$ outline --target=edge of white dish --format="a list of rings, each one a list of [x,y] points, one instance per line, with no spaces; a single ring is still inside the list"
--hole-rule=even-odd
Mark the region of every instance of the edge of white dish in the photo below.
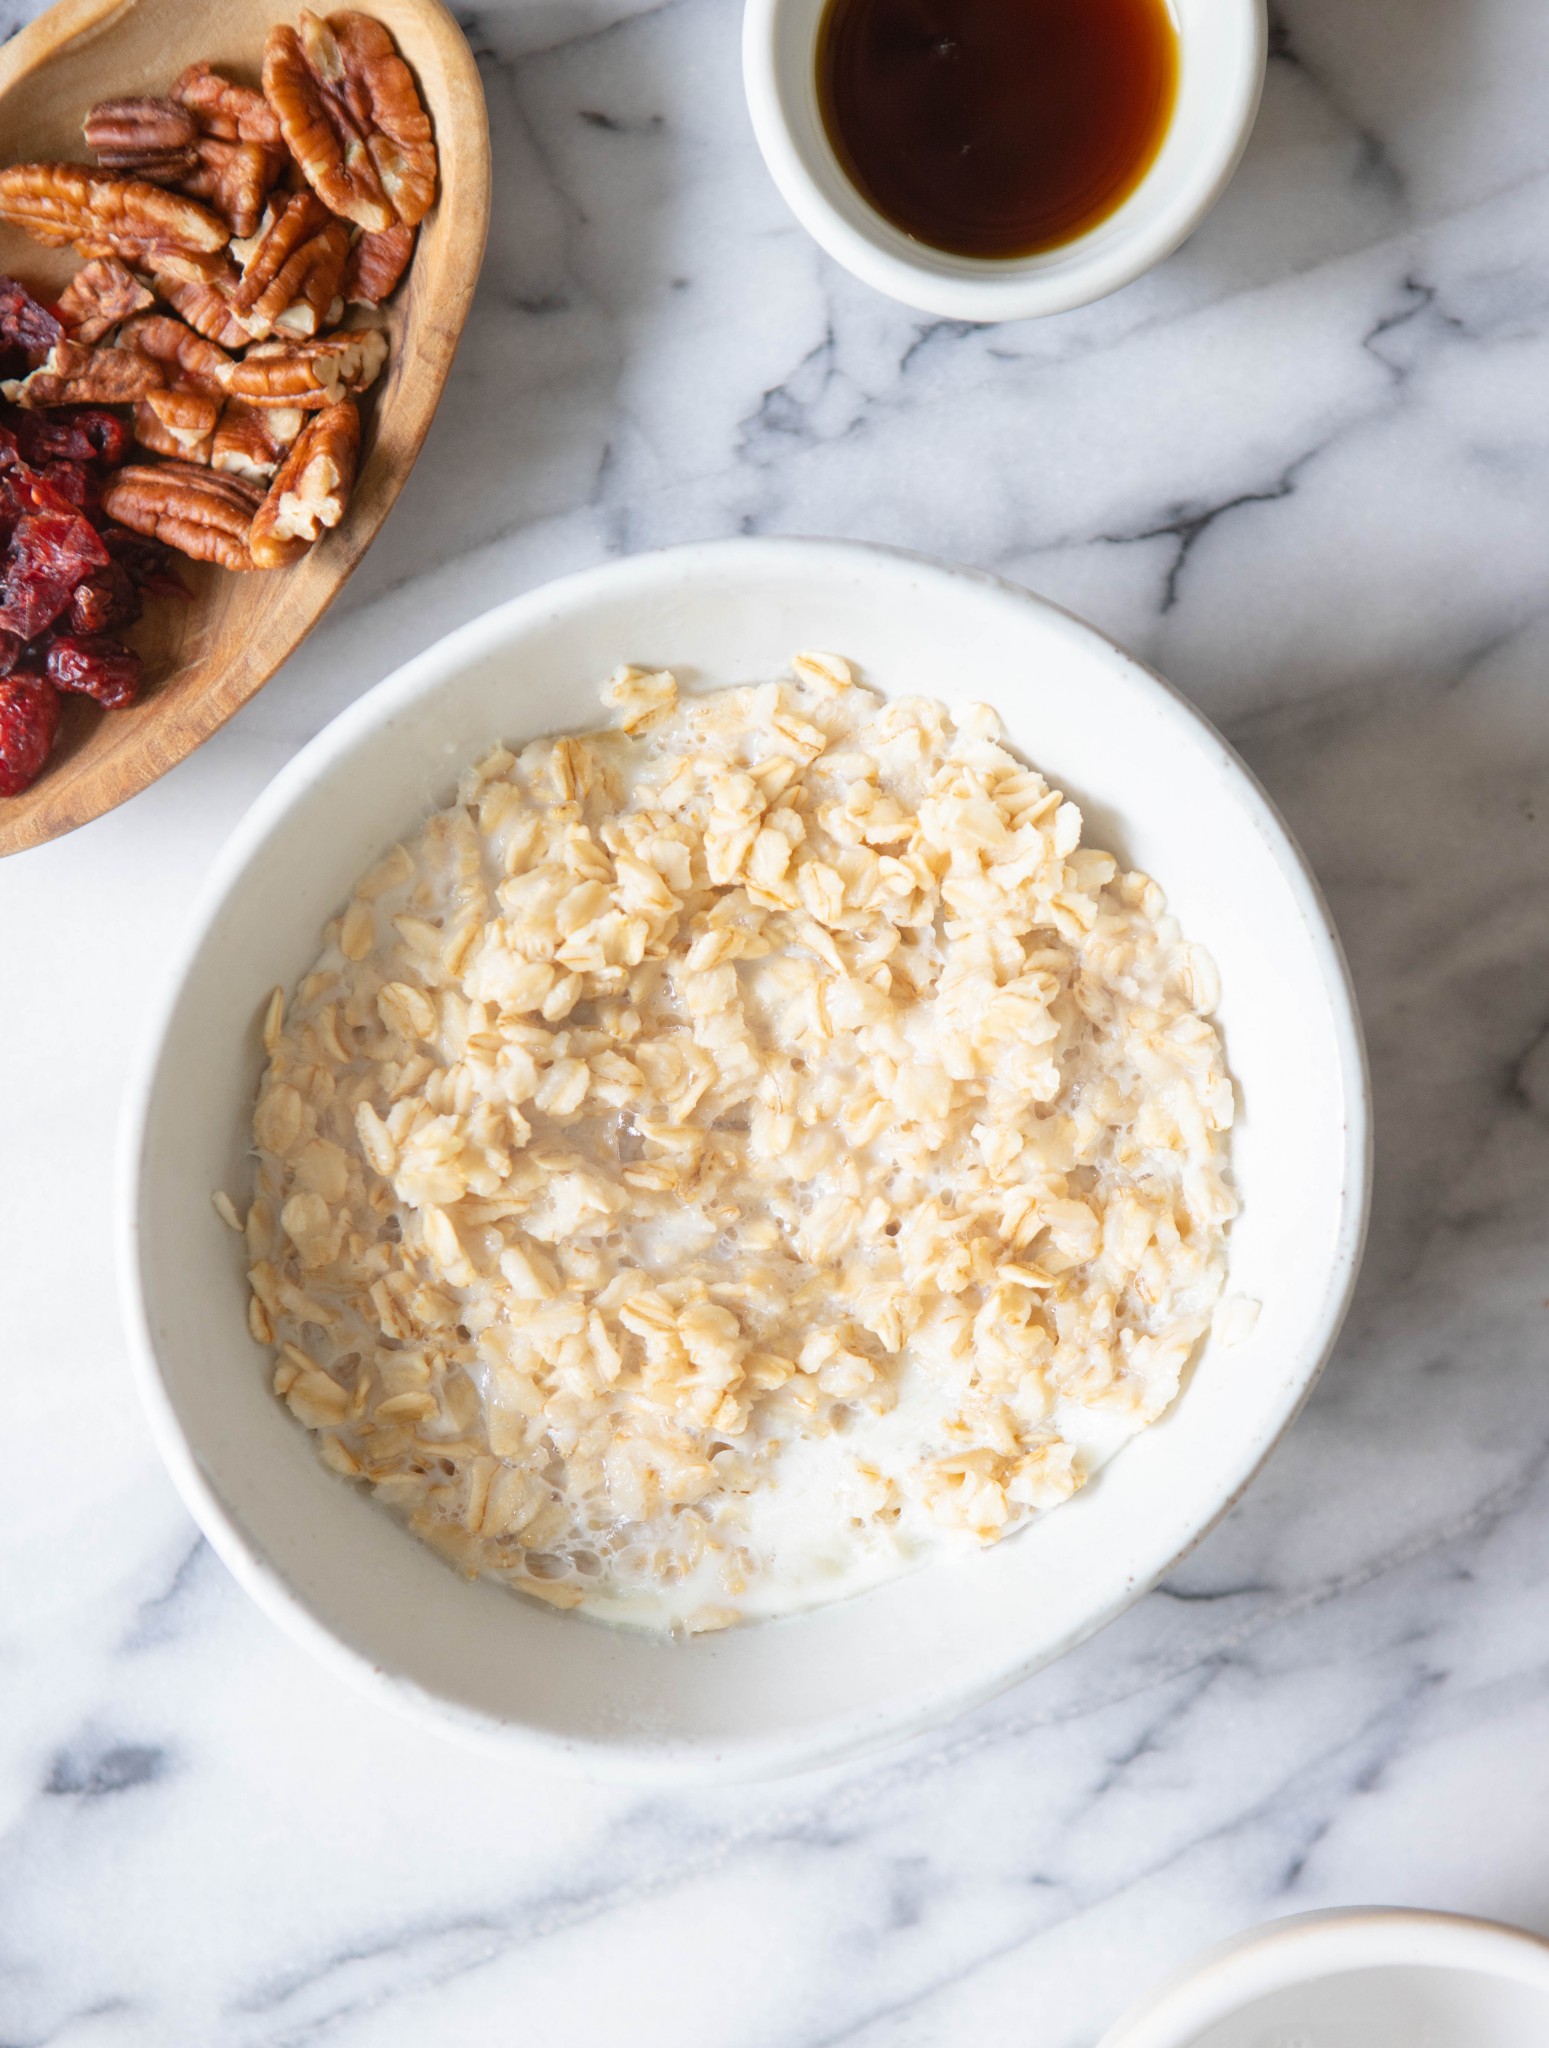
[[[1315,1912],[1265,1924],[1208,1950],[1149,1995],[1101,2038],[1097,2048],[1193,2048],[1203,2034],[1275,1993],[1344,1973],[1387,1968],[1448,1969],[1526,1985],[1549,1997],[1549,1941],[1501,1923],[1421,1909],[1361,1908]]]
[[[1023,258],[989,259],[959,256],[924,244],[887,221],[858,191],[836,157],[819,110],[815,76],[817,40],[827,0],[746,0],[743,19],[743,79],[753,131],[769,172],[798,221],[830,256],[862,281],[903,304],[940,317],[989,323],[1068,311],[1113,293],[1161,261],[1190,235],[1220,198],[1246,148],[1257,114],[1267,61],[1268,29],[1265,0],[1170,0],[1180,42],[1180,78],[1173,120],[1155,161],[1126,201],[1093,229],[1060,247]]]
[[[511,599],[428,648],[344,710],[282,769],[236,826],[205,882],[160,1003],[153,1009],[125,1094],[117,1208],[122,1300],[135,1374],[155,1442],[187,1506],[231,1572],[271,1618],[339,1675],[440,1730],[590,1776],[660,1784],[740,1781],[817,1767],[919,1732],[989,1698],[1086,1640],[1170,1571],[1231,1507],[1299,1412],[1329,1356],[1353,1294],[1367,1225],[1371,1158],[1370,1093],[1365,1051],[1342,949],[1316,883],[1279,815],[1244,764],[1186,699],[1091,626],[1013,583],[894,549],[853,542],[745,539],[693,544],[601,564]],[[835,1723],[706,1740],[631,1724],[626,1706],[606,1734],[576,1736],[479,1711],[373,1659],[313,1612],[306,1596],[266,1556],[262,1541],[226,1503],[183,1423],[162,1366],[144,1287],[139,1192],[162,1053],[190,978],[238,882],[290,812],[369,736],[434,697],[439,686],[510,641],[517,631],[581,614],[602,586],[624,594],[707,580],[719,587],[778,571],[814,578],[966,584],[992,603],[1035,609],[1051,633],[1145,684],[1154,713],[1204,745],[1281,872],[1317,958],[1335,1043],[1344,1110],[1344,1163],[1331,1256],[1317,1278],[1316,1338],[1279,1374],[1249,1443],[1208,1512],[1058,1638],[1029,1649],[1009,1627],[1004,1656],[968,1685],[922,1657],[917,1690]],[[721,1655],[728,1637],[711,1635],[648,1651],[683,1658]],[[844,1610],[843,1603],[756,1627],[795,1631]],[[599,1627],[544,1611],[533,1618],[552,1632]],[[450,1569],[403,1532],[395,1532],[440,1575]],[[297,1430],[296,1455],[312,1461],[311,1443]],[[344,1486],[317,1464],[329,1487]]]

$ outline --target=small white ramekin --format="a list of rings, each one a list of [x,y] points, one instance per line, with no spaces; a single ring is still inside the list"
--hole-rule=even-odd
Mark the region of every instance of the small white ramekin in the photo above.
[[[1360,2041],[1363,2048],[1450,2048],[1464,2040],[1473,2048],[1540,2048],[1549,2038],[1549,1942],[1515,1928],[1461,1916],[1423,1910],[1368,1908],[1309,1913],[1266,1924],[1206,1953],[1143,2001],[1102,2038],[1099,2048],[1294,2048]],[[1332,2000],[1333,1979],[1351,1980]]]
[[[890,224],[857,192],[828,141],[816,87],[816,48],[827,0],[746,0],[743,29],[744,82],[754,131],[766,163],[781,193],[805,228],[834,259],[866,283],[907,305],[946,318],[988,322],[1061,312],[1094,301],[1130,282],[1174,250],[1197,226],[1225,188],[1246,145],[1260,98],[1267,50],[1265,0],[1170,0],[1181,43],[1177,102],[1166,139],[1152,167],[1133,194],[1102,224],[1060,248],[1020,259],[968,258],[933,249]]]

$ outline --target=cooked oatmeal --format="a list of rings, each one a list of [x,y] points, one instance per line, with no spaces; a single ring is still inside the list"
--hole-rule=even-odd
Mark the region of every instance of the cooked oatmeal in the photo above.
[[[834,656],[801,656],[784,681],[683,699],[671,674],[621,669],[605,688],[613,728],[491,752],[464,776],[455,800],[363,877],[289,1004],[275,991],[264,1024],[268,1060],[255,1113],[257,1187],[247,1215],[253,1336],[277,1350],[273,1384],[336,1472],[362,1483],[463,1570],[602,1617],[696,1629],[818,1602],[890,1575],[952,1540],[993,1541],[1068,1498],[1119,1441],[1166,1411],[1223,1287],[1233,1092],[1211,1022],[1217,975],[1206,953],[1183,939],[1155,881],[1082,844],[1079,810],[1007,749],[994,711],[877,697]]]

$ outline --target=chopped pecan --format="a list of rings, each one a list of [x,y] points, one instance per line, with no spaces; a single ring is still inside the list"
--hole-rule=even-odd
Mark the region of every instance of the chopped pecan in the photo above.
[[[217,471],[237,475],[267,486],[304,425],[307,415],[298,409],[279,407],[257,407],[239,399],[227,400],[213,436],[210,464]]]
[[[258,234],[236,248],[243,266],[241,280],[231,295],[233,308],[255,338],[267,338],[278,326],[302,335],[314,335],[327,320],[339,296],[349,249],[349,230],[310,193],[303,190],[269,206]]]
[[[163,390],[150,393],[135,403],[134,416],[135,441],[152,452],[200,464],[210,462],[214,433],[221,410],[221,401],[198,391]]]
[[[161,295],[180,317],[200,335],[228,350],[242,348],[252,336],[232,307],[230,295],[238,280],[234,266],[229,266],[218,280],[206,283],[179,280],[166,275],[157,276]]]
[[[193,113],[203,133],[222,140],[255,142],[270,148],[281,148],[283,140],[278,118],[261,91],[231,82],[208,64],[199,61],[186,69],[172,88],[173,98]]]
[[[271,29],[265,51],[263,77],[265,94],[278,116],[285,140],[308,182],[333,211],[370,231],[381,232],[398,220],[411,227],[424,217],[435,197],[437,161],[430,125],[411,74],[382,24],[353,10],[323,19],[303,10],[298,31],[280,23]]]
[[[126,268],[114,258],[97,258],[84,264],[65,287],[58,301],[58,309],[74,340],[92,344],[123,321],[155,304],[154,295]]]
[[[247,544],[252,518],[263,498],[254,487],[233,477],[181,462],[168,462],[153,466],[129,465],[113,473],[104,487],[103,502],[108,516],[135,532],[155,538],[194,559],[213,562],[232,570],[250,570],[255,566]]]
[[[172,182],[193,169],[199,129],[191,111],[171,100],[146,97],[103,100],[90,109],[83,125],[85,140],[102,166],[111,170],[130,171],[157,182]]]
[[[113,404],[129,402],[161,387],[166,382],[161,366],[129,347],[92,347],[67,338],[57,343],[42,366],[23,379],[0,383],[0,392],[7,400],[26,409],[79,404]]]
[[[282,406],[314,411],[371,386],[387,356],[387,337],[377,328],[338,332],[297,342],[271,341],[257,344],[231,366],[227,387],[232,395],[261,406]]]
[[[274,196],[268,203],[253,235],[234,240],[231,251],[240,269],[240,280],[233,291],[233,304],[251,306],[290,259],[333,215],[313,193],[305,189]]]
[[[189,172],[178,180],[180,190],[207,202],[229,222],[233,236],[252,236],[262,216],[265,199],[284,168],[283,151],[255,142],[201,136],[196,147],[196,160]]]
[[[0,172],[0,218],[49,246],[74,245],[86,257],[115,255],[132,264],[143,264],[152,251],[167,260],[197,259],[221,250],[229,238],[227,224],[191,198],[109,170],[73,163],[32,163],[12,166]]]
[[[168,283],[175,282],[219,288],[233,275],[230,257],[225,249],[211,252],[192,252],[157,246],[146,250],[131,259],[140,267],[153,273],[158,287],[164,294]],[[97,255],[108,253],[106,245],[93,246],[77,244],[83,254]]]
[[[263,568],[284,566],[304,553],[326,528],[337,526],[343,516],[354,480],[360,435],[359,413],[352,399],[345,399],[314,414],[280,467],[262,504],[254,515],[248,543],[255,562]]]
[[[342,293],[347,302],[376,306],[384,302],[399,283],[411,260],[418,230],[396,223],[381,232],[360,232],[353,245],[342,283]]]
[[[122,328],[119,345],[134,350],[165,370],[160,382],[218,398],[225,396],[234,364],[227,352],[172,316],[154,312],[137,316]]]
[[[345,312],[345,302],[339,289],[348,248],[348,231],[343,223],[335,223],[344,233],[342,245],[335,251],[328,251],[328,261],[337,252],[339,272],[332,278],[323,260],[313,269],[301,294],[275,317],[274,334],[308,338],[337,325]],[[331,293],[327,288],[330,282],[336,287]]]

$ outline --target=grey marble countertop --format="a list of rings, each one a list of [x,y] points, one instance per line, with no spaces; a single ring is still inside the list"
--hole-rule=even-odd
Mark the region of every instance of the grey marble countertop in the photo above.
[[[498,197],[484,281],[446,399],[403,500],[337,610],[256,701],[179,771],[108,819],[0,868],[0,1385],[16,1460],[0,1496],[0,2034],[6,2048],[389,2048],[525,2038],[622,2048],[951,2048],[974,2040],[1089,2048],[1126,2002],[1198,1946],[1266,1916],[1340,1902],[1423,1902],[1549,1926],[1549,910],[1549,15],[1539,0],[1282,0],[1259,127],[1237,178],[1206,226],[1160,271],[1099,306],[1042,323],[976,329],[909,315],[834,270],[784,211],[757,158],[742,104],[733,0],[503,0],[465,14],[491,102]],[[549,1780],[463,1752],[360,1700],[273,1631],[201,1543],[157,1462],[131,1390],[112,1274],[112,1145],[127,1055],[206,865],[237,813],[302,741],[398,660],[504,595],[611,554],[734,531],[874,537],[998,570],[1084,613],[1154,663],[1225,729],[1281,806],[1323,881],[1350,954],[1370,1042],[1378,1111],[1376,1214],[1360,1297],[1317,1396],[1248,1496],[1170,1581],[1087,1647],[971,1718],[866,1764],[769,1788],[665,1798]]]

